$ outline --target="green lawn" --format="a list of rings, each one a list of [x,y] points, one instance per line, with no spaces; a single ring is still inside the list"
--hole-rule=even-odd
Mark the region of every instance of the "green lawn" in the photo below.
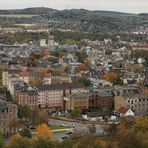
[[[67,129],[67,127],[60,126],[54,125],[49,125],[50,129],[53,130],[63,129]]]

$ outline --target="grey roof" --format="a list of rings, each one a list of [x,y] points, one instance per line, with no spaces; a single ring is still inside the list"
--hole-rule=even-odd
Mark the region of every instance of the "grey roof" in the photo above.
[[[113,92],[109,93],[110,92],[98,92],[98,95],[102,97],[112,97],[113,96]]]
[[[31,96],[34,95],[32,96],[37,95],[38,95],[38,92],[36,88],[32,88],[27,86],[27,84],[19,85],[21,84],[16,84],[15,88],[16,90],[20,90],[22,93],[26,93],[27,95]]]
[[[133,95],[129,95],[124,98],[127,99],[137,99],[135,98],[139,99],[148,99],[148,94],[135,94]],[[147,100],[147,101],[148,101],[148,100]]]
[[[83,93],[75,93],[70,95],[76,99],[84,99],[84,98],[89,96],[90,95],[92,94],[87,92]]]
[[[78,88],[84,88],[84,84],[83,86],[82,83],[63,83],[59,84],[55,84],[47,85],[39,86],[38,89],[40,91],[53,90],[60,90],[67,89],[70,88],[68,89],[73,88],[71,89]]]
[[[11,103],[4,100],[0,99],[0,109],[2,109],[6,108],[10,106],[18,106],[16,105]]]
[[[0,108],[2,108],[6,107],[7,104],[6,101],[2,100],[0,100]]]

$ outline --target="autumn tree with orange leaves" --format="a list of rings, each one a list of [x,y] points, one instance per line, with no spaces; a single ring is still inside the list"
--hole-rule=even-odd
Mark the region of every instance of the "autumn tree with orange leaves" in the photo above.
[[[47,125],[48,124],[43,124],[39,125],[36,129],[37,135],[38,138],[49,139],[52,137],[52,133],[50,129]]]
[[[42,49],[41,54],[42,57],[46,57],[46,59],[49,55],[49,52],[45,50],[43,50]]]
[[[119,74],[115,73],[111,72],[113,73],[108,73],[103,75],[102,78],[102,79],[106,80],[110,82],[114,85],[123,85],[123,81],[120,76]]]

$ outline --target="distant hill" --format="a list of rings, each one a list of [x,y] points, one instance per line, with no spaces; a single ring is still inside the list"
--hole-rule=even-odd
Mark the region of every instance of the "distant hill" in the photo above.
[[[50,14],[56,12],[57,10],[49,8],[41,7],[31,7],[33,8],[19,9],[5,10],[0,10],[0,14]]]
[[[0,15],[8,14],[22,14],[33,15],[33,14],[37,15],[29,18],[10,18],[0,17],[0,25],[5,25],[17,23],[17,24],[22,23],[48,23],[50,28],[59,29],[65,29],[77,31],[90,32],[114,31],[130,30],[138,26],[148,26],[147,15],[148,17],[147,13],[136,14],[119,12],[111,11],[102,11],[98,10],[92,11],[84,9],[80,9],[62,10],[57,10],[49,8],[40,7],[37,7],[33,8],[20,9],[12,10],[0,10]]]
[[[140,16],[147,16],[148,18],[148,13],[139,13]]]
[[[127,13],[114,11],[110,11],[100,10],[94,10],[96,11],[92,11],[97,14],[110,15],[117,15],[115,16],[119,15],[117,16],[124,15],[131,15],[131,13]]]

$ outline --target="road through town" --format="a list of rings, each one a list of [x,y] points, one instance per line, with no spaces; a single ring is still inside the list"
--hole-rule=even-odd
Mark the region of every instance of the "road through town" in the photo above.
[[[59,125],[69,127],[71,128],[73,125],[75,127],[74,130],[76,132],[89,133],[89,129],[88,128],[90,125],[90,123],[80,123],[68,121],[59,120],[55,119],[49,119],[49,124],[54,125]],[[96,134],[98,135],[102,135],[103,131],[103,125],[97,124],[95,124],[96,128]]]

